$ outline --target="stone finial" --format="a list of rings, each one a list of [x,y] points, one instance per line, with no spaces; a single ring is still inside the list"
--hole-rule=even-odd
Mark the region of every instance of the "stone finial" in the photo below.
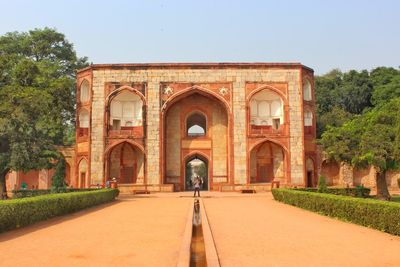
[[[229,90],[227,88],[223,87],[221,89],[220,87],[219,93],[223,96],[227,95],[229,92]]]
[[[169,96],[173,94],[173,88],[172,88],[169,86],[168,86],[164,88],[163,93],[165,95]]]

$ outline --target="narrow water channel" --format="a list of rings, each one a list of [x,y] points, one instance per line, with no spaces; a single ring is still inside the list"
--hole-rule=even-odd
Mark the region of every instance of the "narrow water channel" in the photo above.
[[[192,235],[191,246],[190,267],[202,267],[207,266],[206,255],[204,241],[202,225],[201,220],[201,216],[199,199],[195,199],[194,206],[193,220]]]

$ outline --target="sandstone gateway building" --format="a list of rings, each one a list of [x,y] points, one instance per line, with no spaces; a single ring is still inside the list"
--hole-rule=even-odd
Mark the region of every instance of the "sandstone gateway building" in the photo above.
[[[187,190],[186,165],[190,160],[199,159],[206,164],[208,174],[205,187],[210,190],[232,191],[251,186],[262,189],[275,180],[285,185],[308,186],[316,183],[315,109],[313,70],[297,63],[179,63],[175,64],[96,64],[79,71],[77,77],[77,114],[76,143],[73,167],[70,174],[70,184],[75,187],[87,187],[99,184],[104,185],[106,179],[116,178],[122,190],[177,191]]]

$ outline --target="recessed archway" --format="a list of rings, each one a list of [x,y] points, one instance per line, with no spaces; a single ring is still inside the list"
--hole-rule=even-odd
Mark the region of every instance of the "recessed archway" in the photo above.
[[[267,140],[256,145],[250,152],[250,176],[249,183],[269,183],[273,181],[279,181],[285,183],[287,178],[286,175],[286,163],[285,165],[286,158],[285,151],[283,147],[273,142]]]
[[[191,90],[185,90],[185,93],[177,93],[177,96],[168,100],[164,107],[162,115],[162,144],[163,148],[162,167],[163,184],[174,184],[174,188],[178,191],[186,189],[185,172],[187,165],[186,156],[190,155],[199,150],[211,160],[207,160],[208,176],[208,188],[214,188],[215,183],[226,184],[230,182],[230,165],[232,160],[229,156],[230,146],[229,138],[230,126],[230,112],[225,103],[213,95],[196,87]],[[197,132],[192,134],[192,130]]]
[[[86,188],[90,186],[89,177],[88,162],[86,158],[82,158],[79,162],[78,167],[78,184],[79,188]]]
[[[306,160],[306,186],[309,187],[314,187],[316,186],[315,175],[314,176],[315,170],[315,166],[314,161],[313,159],[308,157]]]
[[[115,178],[119,183],[124,184],[144,184],[144,155],[142,150],[128,142],[122,142],[107,150],[107,178],[111,179]]]
[[[249,99],[249,124],[253,130],[259,129],[270,130],[280,130],[282,125],[284,125],[285,121],[284,101],[281,95],[275,91],[269,88],[265,88],[258,91],[251,95]]]

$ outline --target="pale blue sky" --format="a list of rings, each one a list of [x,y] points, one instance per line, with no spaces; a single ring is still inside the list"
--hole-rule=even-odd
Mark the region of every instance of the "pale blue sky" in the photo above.
[[[115,0],[107,1],[71,0],[67,1],[45,0],[0,0],[0,34],[11,31],[25,31],[38,27],[53,27],[66,35],[68,40],[72,42],[80,56],[88,56],[90,61],[94,63],[197,62],[300,62],[314,69],[317,74],[322,74],[334,68],[345,70],[354,69],[371,69],[377,66],[389,66],[398,67],[400,63],[400,1],[393,0],[369,1],[343,0],[261,1],[216,1],[203,0],[199,1],[150,1]]]

